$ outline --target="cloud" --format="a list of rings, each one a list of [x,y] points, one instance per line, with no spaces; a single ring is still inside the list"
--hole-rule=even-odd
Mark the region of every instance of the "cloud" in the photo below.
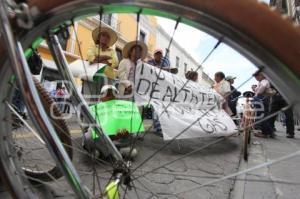
[[[174,36],[174,40],[180,45],[188,52],[190,53],[195,60],[199,61],[199,57],[200,58],[198,53],[199,45],[203,42],[207,40],[213,38],[207,34],[196,29],[190,26],[180,23],[178,26]],[[158,22],[169,35],[172,35],[175,27],[176,22],[173,20],[168,19],[159,17],[156,18],[158,18]]]
[[[212,54],[207,60],[203,66],[203,70],[213,79],[214,73],[218,71],[221,71],[225,73],[225,75],[231,75],[237,77],[235,84],[236,87],[238,87],[246,80],[256,71],[256,67],[248,60],[233,49],[227,45],[222,43]],[[199,30],[184,24],[179,24],[174,37],[174,40],[181,46],[189,53],[200,63],[201,63],[217,43],[217,39]],[[175,25],[175,21],[163,18],[158,17],[158,22],[169,35],[172,35]],[[241,87],[240,91],[245,91],[250,89],[252,84],[257,82],[252,78],[251,80]]]

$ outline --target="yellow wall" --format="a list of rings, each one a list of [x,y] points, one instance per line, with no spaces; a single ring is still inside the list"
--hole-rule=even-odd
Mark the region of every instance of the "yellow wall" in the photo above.
[[[50,50],[44,47],[40,47],[37,49],[40,54],[42,58],[49,60],[53,60],[52,56],[49,51]],[[70,63],[76,60],[76,58],[66,55],[65,55],[68,62],[69,63]]]
[[[119,14],[118,17],[118,21],[120,24],[119,29],[120,27],[119,31],[124,37],[127,41],[132,41],[136,39],[136,31],[137,27],[136,20],[132,15],[126,14]]]
[[[87,57],[87,52],[90,47],[94,45],[95,45],[93,40],[92,37],[92,30],[90,30],[87,28],[79,24],[78,25],[77,32],[78,38],[82,53],[83,58],[86,59]],[[79,47],[78,49],[77,41],[75,41],[76,43],[75,54],[79,56],[80,56]]]
[[[132,41],[136,39],[136,32],[137,28],[136,19],[133,14],[118,14],[117,18],[119,26],[118,25],[118,30],[126,41]],[[83,57],[86,61],[87,58],[87,54],[88,48],[94,45],[94,42],[92,38],[92,30],[89,29],[78,23],[77,30],[77,34]],[[148,40],[147,44],[149,52],[152,55],[154,49],[156,45],[156,35],[152,33],[151,32],[149,36],[148,34]],[[67,51],[70,52],[71,48],[71,43],[74,42],[76,43],[75,48],[75,52],[73,53],[79,56],[80,56],[78,45],[76,38],[73,42],[70,38],[67,44]],[[52,60],[52,58],[47,49],[43,48],[39,48],[39,50],[43,58],[47,59]],[[157,24],[157,22],[156,17],[152,16],[147,16],[149,20],[151,25],[156,28]],[[68,61],[72,61],[75,59],[73,58],[68,56],[67,59]],[[73,28],[70,29],[70,34],[74,33],[73,32]]]
[[[120,23],[119,30],[119,31],[124,37],[127,41],[132,41],[136,39],[136,37],[137,31],[136,33],[137,27],[136,19],[133,15],[127,14],[119,14],[118,17],[118,22]],[[156,45],[156,35],[152,33],[151,32],[149,36],[148,34],[148,38],[147,45],[149,49],[149,52],[151,55]],[[156,17],[152,16],[147,16],[149,20],[151,25],[156,28],[157,24],[157,22]]]

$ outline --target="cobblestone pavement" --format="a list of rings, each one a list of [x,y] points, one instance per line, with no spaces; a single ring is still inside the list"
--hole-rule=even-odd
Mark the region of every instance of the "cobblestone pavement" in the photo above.
[[[128,196],[125,197],[130,199],[141,198],[192,198],[229,198],[234,185],[234,180],[226,180],[216,184],[186,192],[184,191],[192,187],[237,171],[239,166],[241,153],[241,142],[240,137],[232,137],[227,139],[185,158],[168,165],[162,167],[134,181],[135,189],[127,190]],[[199,139],[185,140],[176,141],[157,154],[145,164],[133,173],[133,178],[137,177],[160,166],[209,143],[216,141],[217,138],[203,138]],[[93,187],[93,182],[95,180],[96,192],[100,191],[96,177],[93,178],[94,169],[97,170],[100,181],[100,187],[104,187],[111,175],[104,170],[111,168],[99,163],[93,167],[93,162],[87,155],[80,153],[80,149],[81,140],[80,131],[76,125],[71,126],[71,131],[74,142],[73,146],[80,147],[74,153],[73,161],[82,179],[89,187]],[[132,163],[132,168],[134,168],[142,162],[165,143],[162,138],[150,132],[144,139],[137,142],[138,157]],[[75,198],[70,192],[71,190],[62,178],[57,181],[47,186],[40,186],[39,189],[44,196],[48,198]],[[10,198],[1,193],[0,198]],[[184,192],[180,194],[173,194],[178,192]],[[120,193],[126,191],[120,189]]]
[[[241,199],[264,198],[291,199],[298,199],[300,194],[300,171],[299,167],[300,163],[300,156],[295,157],[264,168],[253,171],[238,177],[232,195],[231,199]],[[289,139],[285,137],[285,128],[278,123],[277,122],[276,129],[277,129],[276,134],[277,135],[275,139],[270,139],[254,138],[250,150],[249,161],[247,162],[242,161],[239,169],[240,171],[266,162],[270,160],[273,160],[300,150],[300,132],[299,130],[295,132],[295,139]]]

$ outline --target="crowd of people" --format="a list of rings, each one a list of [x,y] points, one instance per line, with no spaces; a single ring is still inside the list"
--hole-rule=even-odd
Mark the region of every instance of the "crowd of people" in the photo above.
[[[282,108],[288,108],[283,111],[286,117],[286,138],[294,138],[294,121],[293,110],[287,107],[288,105],[284,99],[274,86],[273,87],[260,70],[253,75],[258,82],[257,85],[252,86],[253,92],[255,93],[254,98],[254,106],[256,109],[256,116],[258,120],[262,120],[259,124],[254,127],[262,131],[255,134],[255,136],[265,138],[269,137],[274,138],[276,129],[275,128],[275,122],[277,114]]]
[[[116,52],[112,47],[118,39],[117,33],[111,29],[106,27],[96,28],[92,34],[95,45],[88,50],[88,60],[90,64],[101,63],[107,65],[104,72],[105,76],[102,76],[98,82],[88,82],[88,89],[83,89],[83,94],[99,95],[103,86],[108,85],[111,91],[116,90],[118,91],[118,96],[131,96],[134,79],[134,73],[138,60],[143,60],[147,57],[148,51],[146,44],[141,41],[132,41],[127,43],[124,47],[122,53],[123,57],[121,61],[119,62]],[[287,104],[278,92],[271,97],[266,94],[271,87],[268,81],[261,72],[256,72],[254,76],[258,82],[257,86],[253,86],[253,99],[252,103],[256,113],[256,123],[255,128],[260,131],[254,134],[258,137],[274,137],[274,123],[276,116],[272,117],[269,119],[262,119],[279,110]],[[223,72],[217,72],[214,79],[216,83],[213,87],[224,99],[222,106],[226,113],[233,117],[237,115],[237,103],[241,93],[235,89],[233,85],[236,78],[228,75],[227,78]],[[156,49],[153,54],[153,59],[148,60],[147,63],[172,73],[176,73],[178,72],[177,68],[172,68],[167,56],[163,56],[163,51],[160,49]],[[285,113],[287,120],[287,137],[292,138],[294,137],[293,120],[292,110],[288,109]],[[152,110],[152,117],[155,130],[161,134],[161,127],[156,113]],[[196,82],[198,81],[198,73],[195,71],[188,71],[185,75],[188,80]],[[97,102],[101,101],[101,98],[97,98]],[[127,135],[126,133],[122,132],[123,135]],[[119,82],[115,82],[117,78]]]
[[[281,95],[270,83],[265,77],[261,71],[257,71],[257,72],[253,74],[258,83],[252,86],[252,93],[249,97],[249,92],[247,92],[247,97],[248,99],[246,103],[250,103],[253,109],[254,113],[254,117],[253,117],[255,124],[254,129],[257,131],[254,135],[261,138],[273,138],[276,136],[275,131],[275,122],[279,111],[283,108],[287,107],[289,105],[287,103]],[[223,108],[228,115],[235,117],[237,113],[237,104],[239,97],[242,94],[233,87],[235,77],[229,76],[225,77],[224,72],[216,72],[215,75],[215,81],[216,83],[213,87],[225,100],[223,104]],[[293,111],[290,107],[282,112],[285,114],[286,122],[286,138],[294,138],[294,120]],[[253,100],[249,101],[250,96]]]

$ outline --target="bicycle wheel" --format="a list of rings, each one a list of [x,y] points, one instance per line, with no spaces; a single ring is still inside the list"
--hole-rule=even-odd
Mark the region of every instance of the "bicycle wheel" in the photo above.
[[[46,149],[45,143],[44,143],[32,134],[31,130],[27,131],[28,125],[31,125],[28,127],[34,129],[33,125],[31,124],[30,120],[24,118],[22,119],[18,118],[22,115],[18,115],[17,116],[18,112],[12,112],[12,124],[13,128],[12,135],[12,139],[13,145],[15,149],[19,159],[24,166],[22,167],[26,175],[34,179],[45,182],[50,181],[54,179],[60,178],[62,174],[57,166],[56,167],[54,161],[49,164],[49,162],[44,164],[44,166],[38,166],[31,162],[32,158],[37,158],[40,156],[48,157],[40,161],[46,161],[52,158],[45,151]],[[39,82],[35,77],[34,79],[35,85],[37,89],[43,105],[44,106],[48,116],[49,116],[55,125],[56,130],[61,141],[64,145],[64,147],[71,159],[73,155],[72,146],[72,142],[71,142],[69,129],[66,123],[62,118],[62,115],[49,95],[49,94]]]
[[[298,89],[293,85],[298,85],[299,81],[300,71],[298,67],[299,42],[300,34],[298,28],[293,26],[289,21],[283,20],[279,14],[274,12],[270,12],[269,8],[254,1],[217,0],[213,2],[211,1],[151,1],[130,1],[126,2],[114,1],[101,1],[99,5],[96,1],[60,1],[56,0],[51,2],[41,1],[29,1],[30,6],[36,6],[43,13],[35,23],[35,28],[27,32],[21,32],[18,36],[22,42],[25,48],[31,45],[35,38],[46,32],[49,27],[54,27],[63,21],[67,21],[79,16],[99,12],[99,7],[104,6],[105,10],[109,12],[136,12],[143,8],[142,13],[169,17],[175,19],[179,9],[184,22],[188,23],[211,34],[216,37],[225,36],[223,41],[236,49],[252,61],[258,65],[265,64],[264,71],[268,77],[274,80],[274,84],[281,90],[285,97],[289,96],[289,102],[293,104],[296,110],[299,110],[299,93],[294,91]],[[6,74],[2,77],[10,77],[11,73],[7,64],[2,64],[6,66],[1,69],[1,73]],[[169,12],[169,16],[164,14]],[[269,35],[273,35],[271,39]],[[4,78],[3,82],[6,82]],[[7,93],[7,89],[4,89]]]
[[[248,152],[249,137],[250,136],[249,129],[245,129],[243,135],[244,133],[243,138],[243,157],[245,161],[248,161],[248,157],[249,151]]]
[[[53,121],[57,133],[61,141],[64,145],[66,151],[71,159],[72,159],[73,153],[72,146],[72,142],[70,138],[70,132],[65,120],[61,119],[63,117],[54,102],[49,95],[49,94],[45,89],[39,82],[38,80],[34,78],[34,81],[40,96],[41,100],[49,118]],[[25,172],[25,174],[29,176],[34,179],[36,179],[42,181],[53,181],[53,179],[57,179],[61,177],[62,175],[61,171],[60,170],[57,166],[53,166],[46,170],[35,170],[34,167],[23,168]],[[25,153],[26,149],[22,149],[21,153]],[[26,157],[21,158],[26,161]],[[16,142],[16,145],[18,145],[18,142]]]

